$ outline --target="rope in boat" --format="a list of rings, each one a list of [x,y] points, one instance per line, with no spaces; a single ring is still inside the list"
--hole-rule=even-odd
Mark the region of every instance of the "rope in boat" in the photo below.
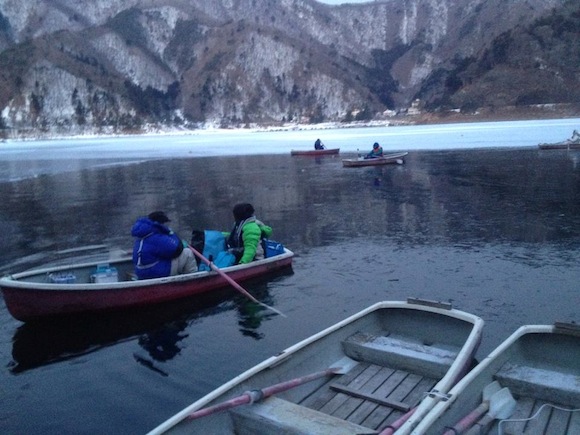
[[[541,412],[545,407],[549,407],[557,409],[566,412],[574,413],[580,411],[580,408],[576,409],[569,409],[560,407],[552,404],[544,403],[536,412],[535,414],[528,418],[516,419],[504,419],[499,421],[498,426],[498,435],[503,435],[502,425],[503,423],[518,422],[525,422],[530,421],[537,418]]]

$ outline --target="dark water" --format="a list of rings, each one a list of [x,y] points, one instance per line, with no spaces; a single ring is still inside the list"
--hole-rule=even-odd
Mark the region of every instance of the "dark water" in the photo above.
[[[142,311],[45,324],[23,324],[13,319],[0,301],[0,432],[9,434],[116,433],[141,434],[228,379],[299,340],[379,300],[402,300],[411,296],[452,302],[457,308],[477,314],[486,321],[484,340],[479,353],[482,357],[520,325],[579,320],[580,153],[516,149],[410,152],[405,165],[374,168],[342,168],[339,158],[325,157],[320,159],[274,155],[164,160],[99,168],[83,168],[68,173],[0,184],[1,211],[0,272],[6,273],[61,260],[73,250],[88,257],[130,248],[132,241],[128,234],[135,217],[156,209],[166,209],[176,230],[186,237],[193,228],[230,229],[232,206],[239,201],[253,202],[259,217],[274,228],[274,237],[296,253],[292,270],[243,285],[257,298],[287,315],[280,317],[227,288],[208,298],[183,301]]]

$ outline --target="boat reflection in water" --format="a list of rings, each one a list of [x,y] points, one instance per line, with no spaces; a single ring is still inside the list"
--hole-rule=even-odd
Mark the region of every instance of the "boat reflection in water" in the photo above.
[[[141,364],[161,374],[167,375],[155,366],[155,362],[163,362],[173,359],[182,349],[180,342],[188,336],[187,328],[205,318],[228,311],[237,310],[239,330],[242,335],[261,340],[262,335],[259,331],[262,322],[277,315],[271,311],[241,295],[231,288],[223,288],[212,293],[138,309],[125,310],[104,314],[98,314],[57,318],[49,321],[27,322],[18,327],[13,336],[12,361],[9,365],[10,372],[16,374],[53,363],[76,358],[122,342],[134,340],[147,352],[147,358],[134,354],[135,360]],[[271,280],[293,274],[291,267],[279,271],[272,275],[251,280],[244,283],[255,298],[270,305],[274,304],[268,290],[268,284]]]

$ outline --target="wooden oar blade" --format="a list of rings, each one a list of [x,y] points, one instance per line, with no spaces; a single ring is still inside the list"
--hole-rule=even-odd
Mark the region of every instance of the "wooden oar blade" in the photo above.
[[[287,317],[286,315],[277,309],[273,307],[259,301],[254,301],[256,302],[260,305],[269,310],[283,317]]]

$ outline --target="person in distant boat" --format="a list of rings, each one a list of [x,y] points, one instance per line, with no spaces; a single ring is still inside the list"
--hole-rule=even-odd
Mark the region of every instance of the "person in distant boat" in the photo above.
[[[371,159],[381,157],[383,157],[383,150],[379,143],[375,142],[373,146],[373,148],[365,157],[365,159]]]
[[[314,144],[315,151],[316,150],[324,150],[325,148],[325,146],[320,139],[317,139]]]
[[[141,217],[133,224],[131,235],[136,238],[133,250],[133,261],[135,273],[139,279],[148,279],[197,272],[197,264],[192,251],[186,248],[186,243],[165,224],[171,221],[163,211],[156,211],[151,213],[146,217]]]
[[[254,213],[255,211],[252,205],[248,203],[242,203],[234,205],[233,212],[235,222],[231,232],[223,234],[227,237],[227,243],[228,251],[236,256],[236,264],[246,264],[256,260],[264,258],[264,250],[261,242],[263,238],[269,238],[272,234],[272,228],[256,218]]]

